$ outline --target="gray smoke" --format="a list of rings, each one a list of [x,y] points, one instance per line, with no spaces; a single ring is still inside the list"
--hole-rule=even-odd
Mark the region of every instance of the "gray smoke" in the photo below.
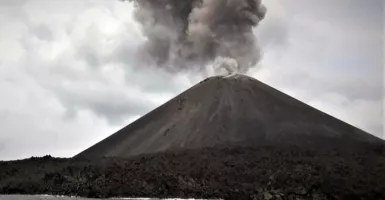
[[[256,65],[260,58],[260,52],[252,29],[257,26],[264,17],[267,9],[261,4],[261,0],[133,0],[136,6],[135,18],[142,26],[142,30],[147,39],[146,43],[139,51],[139,55],[140,59],[145,60],[157,66],[160,66],[170,71],[177,71],[185,69],[200,70],[219,57],[233,59],[237,62],[235,70],[240,73],[245,73],[252,67]]]
[[[238,68],[238,62],[235,60],[231,58],[219,57],[218,56],[214,62],[213,68],[216,75],[230,75],[235,73],[239,71]]]

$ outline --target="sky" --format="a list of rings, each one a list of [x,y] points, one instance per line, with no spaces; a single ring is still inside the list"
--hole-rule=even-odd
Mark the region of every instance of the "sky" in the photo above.
[[[204,75],[184,72],[171,74],[160,69],[143,66],[133,60],[135,51],[145,40],[138,24],[132,17],[133,6],[129,3],[116,0],[1,0],[0,8],[0,160],[18,159],[49,154],[53,156],[64,157],[72,156],[101,140],[203,79]],[[383,128],[384,56],[384,6],[382,0],[262,0],[267,8],[267,16],[254,31],[262,52],[262,58],[259,64],[248,74],[316,108],[379,137],[384,138]]]

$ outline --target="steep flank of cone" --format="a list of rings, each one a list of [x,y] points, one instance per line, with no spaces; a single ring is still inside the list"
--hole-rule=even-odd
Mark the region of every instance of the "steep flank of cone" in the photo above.
[[[248,143],[257,145],[266,142],[304,144],[311,139],[316,140],[320,138],[335,139],[341,139],[342,142],[357,141],[373,143],[381,143],[381,140],[352,126],[313,108],[250,77],[242,75],[234,75],[226,77],[210,77],[177,96],[161,106],[102,141],[96,144],[78,155],[78,157],[86,157],[90,158],[101,157],[124,157],[146,153],[152,153],[182,148],[193,149],[211,146]]]

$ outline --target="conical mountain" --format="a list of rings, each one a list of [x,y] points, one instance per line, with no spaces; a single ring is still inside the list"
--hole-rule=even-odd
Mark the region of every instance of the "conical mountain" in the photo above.
[[[90,158],[101,157],[125,157],[147,153],[151,153],[181,149],[196,149],[218,145],[245,144],[260,144],[268,142],[273,142],[277,144],[292,143],[299,145],[304,145],[310,141],[316,141],[324,139],[340,140],[342,144],[348,142],[382,143],[384,141],[307,105],[251,77],[236,74],[228,77],[218,76],[209,78],[197,84],[124,128],[81,153],[77,156]]]

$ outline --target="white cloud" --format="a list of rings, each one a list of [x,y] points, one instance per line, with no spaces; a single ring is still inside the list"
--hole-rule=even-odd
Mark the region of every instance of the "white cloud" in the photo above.
[[[334,94],[324,94],[322,97],[309,101],[309,105],[313,106],[331,115],[344,120],[355,126],[361,127],[370,133],[376,134],[379,137],[383,130],[383,107],[381,100],[361,100],[363,99],[351,100],[347,99],[343,96]]]
[[[133,9],[132,5],[121,1],[85,0],[72,1],[26,0],[14,1],[6,0],[0,2],[0,74],[0,91],[3,95],[0,99],[0,159],[11,159],[50,154],[57,156],[71,156],[100,140],[164,102],[200,80],[202,75],[181,74],[173,75],[152,67],[142,66],[135,56],[135,52],[144,39],[131,15]],[[255,77],[296,97],[320,109],[379,136],[382,126],[382,84],[382,53],[383,32],[378,30],[376,14],[365,17],[359,7],[340,8],[346,4],[335,5],[329,19],[328,4],[316,5],[303,0],[282,2],[277,0],[265,0],[269,10],[265,20],[256,32],[265,53],[260,70],[252,73]],[[360,5],[367,10],[373,6]],[[321,8],[327,11],[314,12]]]
[[[287,40],[285,48],[273,48],[266,52],[260,66],[260,70],[250,73],[255,77],[291,95],[332,115],[380,137],[383,132],[382,126],[383,122],[382,110],[383,92],[383,44],[382,11],[375,7],[380,2],[374,1],[364,3],[356,1],[343,1],[334,2],[328,1],[293,1],[282,2],[285,15],[279,14],[275,18],[284,18],[288,35],[282,35],[281,41]],[[269,31],[260,29],[258,34],[269,36]],[[368,9],[373,9],[373,13],[367,14]],[[286,27],[280,23],[274,26]],[[276,4],[279,2],[274,0],[272,4]]]
[[[0,54],[0,92],[5,95],[0,99],[0,113],[2,132],[0,139],[2,146],[0,150],[0,159],[11,159],[50,154],[57,156],[71,156],[100,140],[164,102],[172,96],[190,85],[182,75],[172,76],[166,73],[133,66],[134,61],[132,56],[142,37],[130,15],[132,5],[118,1],[48,1],[31,0],[22,2],[6,5],[13,13],[0,13],[1,41]],[[6,6],[0,2],[0,7]]]

